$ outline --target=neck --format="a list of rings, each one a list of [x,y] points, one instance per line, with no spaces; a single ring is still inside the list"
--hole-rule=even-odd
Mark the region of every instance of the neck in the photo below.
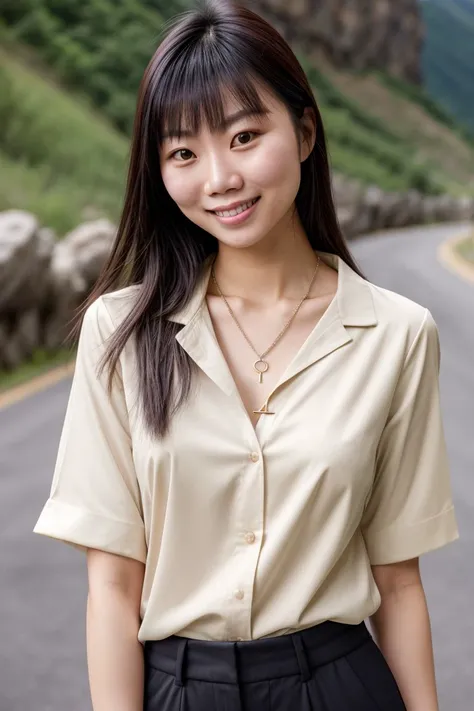
[[[270,306],[282,299],[290,299],[299,300],[312,279],[318,259],[302,228],[280,240],[270,241],[264,240],[249,248],[240,249],[220,243],[214,267],[216,278],[224,295],[245,298],[245,300],[263,305]],[[210,279],[208,293],[218,294],[215,286]]]

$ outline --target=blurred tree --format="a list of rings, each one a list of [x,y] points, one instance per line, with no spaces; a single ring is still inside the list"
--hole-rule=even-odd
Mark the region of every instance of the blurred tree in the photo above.
[[[90,95],[97,106],[102,109],[123,133],[129,134],[132,126],[137,90],[143,72],[158,43],[164,20],[192,6],[191,0],[168,0],[161,2],[133,0],[3,0],[0,10],[0,17],[11,29],[15,38],[35,47],[43,59],[54,68],[60,78],[73,87],[81,90]]]

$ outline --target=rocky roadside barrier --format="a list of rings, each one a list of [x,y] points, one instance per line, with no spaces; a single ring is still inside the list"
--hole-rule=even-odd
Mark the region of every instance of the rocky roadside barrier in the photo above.
[[[116,226],[106,219],[85,222],[59,240],[49,228],[39,224],[35,215],[19,210],[0,211],[0,370],[11,370],[22,364],[39,348],[54,352],[63,346],[75,308],[82,303],[96,280],[116,233]],[[350,240],[375,230],[423,224],[474,220],[474,198],[454,198],[449,196],[427,197],[413,191],[406,193],[385,193],[375,186],[365,187],[336,175],[333,182],[339,220],[345,235]]]

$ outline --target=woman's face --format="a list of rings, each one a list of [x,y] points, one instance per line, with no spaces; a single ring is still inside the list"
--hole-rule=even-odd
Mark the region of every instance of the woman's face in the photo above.
[[[313,146],[302,145],[301,151],[287,107],[263,88],[260,95],[270,112],[264,116],[242,116],[230,124],[221,132],[211,133],[203,123],[199,135],[165,138],[160,153],[161,170],[165,187],[182,212],[193,222],[227,245],[239,248],[250,247],[265,239],[284,237],[288,229],[293,204],[300,185],[301,165]],[[237,216],[218,216],[215,211],[224,211],[236,204],[247,203],[258,198],[257,203]],[[229,94],[225,103],[225,116],[228,117],[242,109]]]

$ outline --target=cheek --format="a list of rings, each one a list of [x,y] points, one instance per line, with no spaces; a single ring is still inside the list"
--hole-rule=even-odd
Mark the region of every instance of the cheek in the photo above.
[[[199,187],[196,181],[192,180],[189,175],[184,180],[181,170],[167,170],[166,167],[162,167],[162,176],[165,187],[171,197],[180,207],[184,209],[192,207],[199,198]]]
[[[280,142],[269,142],[264,151],[257,156],[255,163],[252,167],[252,182],[264,189],[276,188],[284,191],[293,189],[299,183],[300,177],[300,164],[295,146]]]

